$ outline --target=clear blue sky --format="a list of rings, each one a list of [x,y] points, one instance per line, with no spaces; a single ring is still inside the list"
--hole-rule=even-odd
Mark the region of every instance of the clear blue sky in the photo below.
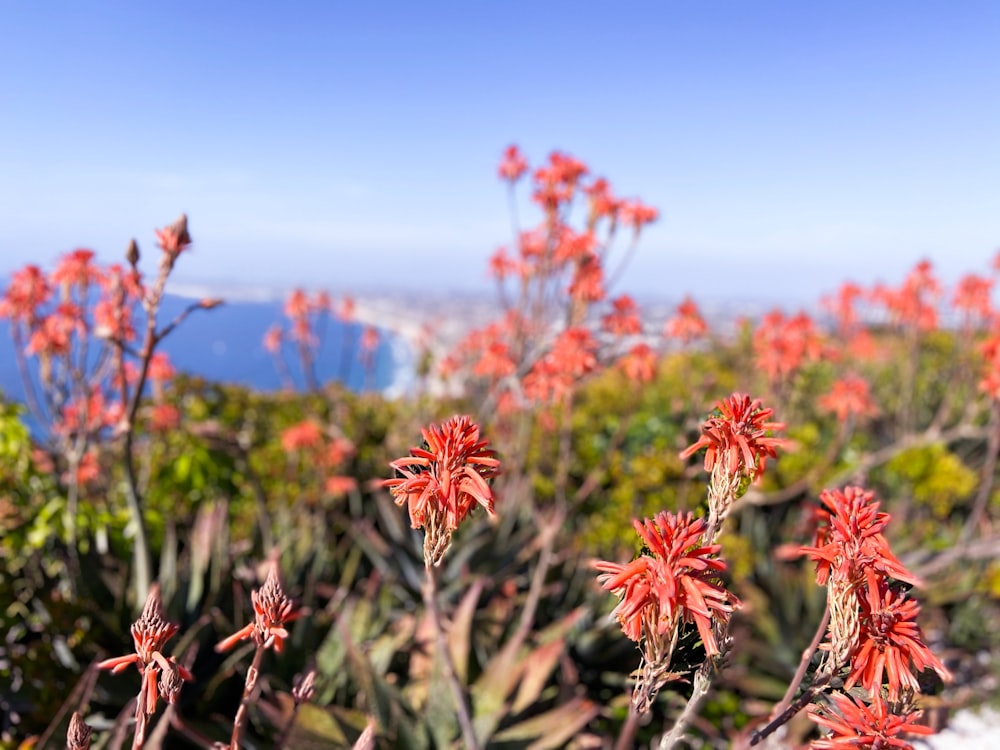
[[[89,245],[106,261],[119,255],[132,235],[152,254],[152,231],[186,210],[197,246],[178,268],[180,280],[358,288],[484,288],[485,258],[510,237],[505,194],[494,173],[501,150],[516,141],[535,162],[557,147],[585,160],[623,195],[638,196],[661,209],[663,218],[646,236],[621,289],[642,293],[714,295],[750,290],[795,301],[848,279],[894,281],[925,256],[949,278],[986,267],[1000,240],[1000,2],[873,2],[666,2],[331,2],[5,3],[0,14],[0,274],[31,260],[46,263],[68,249]]]

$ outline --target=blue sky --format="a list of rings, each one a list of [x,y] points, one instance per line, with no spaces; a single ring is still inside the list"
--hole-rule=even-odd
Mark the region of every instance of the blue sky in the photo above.
[[[197,246],[178,266],[179,281],[321,286],[335,290],[486,288],[485,259],[510,237],[506,196],[494,169],[504,146],[517,142],[535,163],[557,148],[585,160],[617,190],[661,208],[662,220],[647,233],[620,289],[642,294],[761,297],[798,303],[849,279],[897,281],[918,260],[929,257],[947,278],[985,269],[1000,241],[1000,4],[993,2],[537,2],[335,2],[9,3],[0,21],[0,274],[29,261],[46,263],[77,246],[93,247],[103,260],[117,258],[133,235],[151,255],[152,231],[186,210]]]

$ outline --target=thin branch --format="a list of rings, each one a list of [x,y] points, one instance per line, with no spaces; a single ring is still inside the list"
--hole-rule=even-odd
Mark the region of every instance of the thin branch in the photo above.
[[[818,648],[826,632],[830,619],[829,603],[827,602],[819,625],[809,646],[803,651],[798,668],[783,698],[774,708],[771,713],[770,719],[783,713],[791,705],[792,699],[802,682],[812,657]]]
[[[979,488],[971,511],[959,536],[956,547],[962,547],[969,541],[985,515],[989,500],[995,485],[995,474],[1000,453],[1000,403],[993,399],[990,406],[989,434],[987,438],[986,453],[982,468]]]
[[[635,706],[634,702],[629,699],[629,707],[628,714],[621,731],[614,746],[614,750],[630,750],[634,745],[634,741],[638,728],[641,716]]]
[[[756,745],[789,721],[812,701],[826,686],[832,678],[832,674],[824,674],[817,677],[811,685],[793,703],[761,730],[754,732],[750,741],[751,746]]]
[[[915,566],[914,573],[921,578],[925,578],[935,575],[950,565],[963,560],[988,559],[1000,559],[1000,535],[992,537],[951,547],[941,552],[922,565]]]
[[[990,433],[990,427],[979,427],[964,422],[947,430],[929,429],[921,433],[904,436],[897,441],[865,456],[852,467],[846,469],[826,480],[826,486],[838,486],[887,462],[906,451],[940,443],[949,444],[961,440],[987,439]],[[809,484],[807,480],[801,480],[781,490],[766,493],[751,489],[734,505],[733,511],[737,512],[746,506],[767,506],[778,505],[792,500],[800,493],[808,490]]]

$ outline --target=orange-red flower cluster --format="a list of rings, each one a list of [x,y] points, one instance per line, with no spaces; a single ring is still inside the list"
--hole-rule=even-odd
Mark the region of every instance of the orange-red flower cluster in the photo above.
[[[868,382],[859,376],[853,375],[847,375],[834,382],[830,392],[820,397],[817,402],[821,409],[834,414],[840,422],[845,422],[852,416],[857,418],[870,417],[877,414],[878,410],[872,399]]]
[[[422,430],[425,446],[411,448],[411,454],[390,463],[397,476],[384,481],[399,506],[406,503],[412,527],[425,529],[425,560],[428,564],[439,565],[450,543],[451,535],[477,504],[490,515],[495,515],[494,496],[489,481],[498,474],[500,463],[487,441],[480,438],[480,427],[467,416],[456,416],[438,425],[432,425]]]
[[[872,299],[881,304],[887,309],[893,321],[921,331],[929,331],[938,327],[938,302],[942,293],[941,284],[933,273],[932,264],[925,260],[917,264],[898,289],[877,285],[872,292]]]
[[[595,369],[597,365],[597,344],[589,330],[583,326],[563,330],[556,339],[550,351],[536,362],[523,380],[523,392],[527,398],[538,403],[560,403],[570,394],[575,383],[582,377]]]
[[[652,348],[644,343],[637,343],[618,361],[618,366],[629,380],[639,384],[651,382],[655,376],[658,356]]]
[[[693,623],[697,628],[708,656],[719,654],[719,649],[712,627],[713,618],[726,621],[740,602],[719,583],[719,574],[726,569],[725,563],[718,558],[719,544],[704,545],[705,522],[689,513],[677,515],[662,511],[652,519],[632,522],[644,546],[643,553],[625,565],[600,560],[594,565],[601,573],[597,578],[605,589],[619,596],[620,601],[614,612],[626,636],[637,642],[651,639],[661,642],[675,642],[675,632],[682,622]]]
[[[686,344],[698,339],[705,335],[708,329],[707,324],[701,314],[697,305],[689,295],[677,306],[674,316],[668,319],[664,327],[664,332],[668,337],[675,338]]]
[[[891,517],[880,509],[873,492],[860,487],[847,487],[842,490],[824,490],[820,495],[821,507],[814,509],[818,524],[814,546],[802,546],[800,552],[817,562],[817,584],[825,585],[831,576],[853,585],[863,583],[866,569],[873,568],[881,574],[915,585],[920,581],[907,570],[891,551],[888,541],[882,533]]]
[[[642,330],[642,325],[639,316],[639,307],[629,295],[621,295],[612,301],[612,310],[602,318],[602,325],[605,331],[616,336],[630,336],[640,334]]]
[[[341,436],[330,437],[315,418],[308,418],[287,428],[281,434],[281,444],[284,451],[291,456],[301,453],[305,455],[309,465],[323,472],[325,476],[324,487],[328,495],[341,495],[351,491],[356,487],[356,479],[335,472],[343,471],[343,463],[355,452],[355,446],[350,440]]]
[[[914,584],[919,583],[892,552],[883,533],[890,517],[880,510],[873,493],[858,487],[848,487],[843,490],[826,490],[820,495],[821,507],[815,512],[819,522],[814,545],[801,547],[798,551],[817,562],[817,583],[828,586],[828,598],[831,615],[831,650],[851,669],[844,685],[846,691],[858,683],[874,697],[886,682],[890,701],[896,702],[904,690],[920,690],[915,674],[931,668],[945,680],[950,679],[950,673],[924,643],[916,619],[920,606],[889,582],[893,580]]]
[[[232,635],[219,642],[215,647],[216,652],[227,651],[239,642],[245,640],[251,640],[260,648],[272,648],[279,653],[283,650],[284,642],[289,636],[286,625],[298,619],[304,614],[286,594],[280,580],[277,562],[271,561],[265,581],[261,589],[251,591],[251,598],[254,611],[254,620]]]
[[[142,676],[140,698],[137,708],[137,718],[155,714],[158,698],[162,695],[168,703],[176,703],[182,682],[193,680],[193,675],[172,657],[168,659],[162,653],[167,641],[177,633],[179,626],[164,619],[158,584],[150,589],[141,615],[131,627],[135,653],[104,660],[97,665],[99,669],[109,669],[115,674],[134,664]]]
[[[714,472],[717,466],[729,476],[743,476],[754,480],[763,473],[768,458],[776,458],[776,448],[785,445],[785,440],[773,436],[774,432],[784,429],[784,423],[769,421],[775,411],[769,408],[764,408],[760,399],[751,399],[747,394],[735,393],[729,397],[717,402],[717,416],[708,417],[703,426],[701,437],[679,455],[683,459],[689,457],[701,449],[706,448],[704,467],[707,472]]]
[[[931,727],[917,723],[921,711],[908,711],[902,714],[893,714],[881,694],[875,693],[870,704],[843,694],[833,694],[826,697],[833,704],[828,707],[810,709],[809,716],[816,723],[830,730],[832,734],[822,739],[813,741],[810,746],[816,750],[847,750],[851,749],[882,750],[914,750],[913,745],[901,738],[906,735],[929,735],[935,732]]]
[[[527,161],[521,153],[516,145],[511,145],[505,150],[503,158],[498,169],[499,177],[512,183],[517,181],[528,169]]]
[[[970,323],[978,319],[979,322],[989,320],[993,313],[991,294],[994,280],[973,274],[966,274],[958,283],[953,295],[952,304],[955,309],[963,312]]]
[[[880,575],[871,567],[865,571],[866,583],[864,596],[860,596],[860,632],[856,651],[852,659],[850,672],[844,685],[844,690],[849,690],[856,684],[861,684],[872,696],[880,691],[884,681],[888,684],[889,701],[896,702],[902,690],[920,692],[920,685],[915,675],[932,668],[944,679],[951,678],[948,670],[923,642],[921,630],[916,620],[920,610],[919,604],[900,591],[891,588],[886,577]]]
[[[763,317],[753,336],[753,347],[758,367],[773,381],[783,380],[799,369],[804,363],[820,359],[823,353],[823,342],[819,331],[810,316],[803,312],[788,318],[781,310],[774,310]]]

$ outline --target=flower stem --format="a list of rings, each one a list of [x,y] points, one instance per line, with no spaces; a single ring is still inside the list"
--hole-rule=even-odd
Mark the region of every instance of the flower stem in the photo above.
[[[265,649],[264,645],[258,645],[255,651],[254,659],[247,672],[245,685],[240,705],[235,716],[233,729],[230,742],[230,750],[239,750],[241,736],[246,722],[249,706],[256,692],[259,670]]]
[[[696,673],[694,679],[694,688],[692,694],[682,712],[678,717],[669,733],[660,740],[659,750],[668,750],[674,747],[680,741],[687,726],[697,713],[703,700],[707,696],[711,683],[712,659],[706,659]]]
[[[442,661],[445,679],[452,693],[465,747],[469,750],[479,750],[480,746],[478,742],[473,728],[470,709],[464,692],[458,681],[446,640],[437,601],[436,570],[431,564],[425,564],[426,574],[422,592],[425,606],[431,618],[436,638],[437,649]],[[238,750],[235,746],[231,750]]]

